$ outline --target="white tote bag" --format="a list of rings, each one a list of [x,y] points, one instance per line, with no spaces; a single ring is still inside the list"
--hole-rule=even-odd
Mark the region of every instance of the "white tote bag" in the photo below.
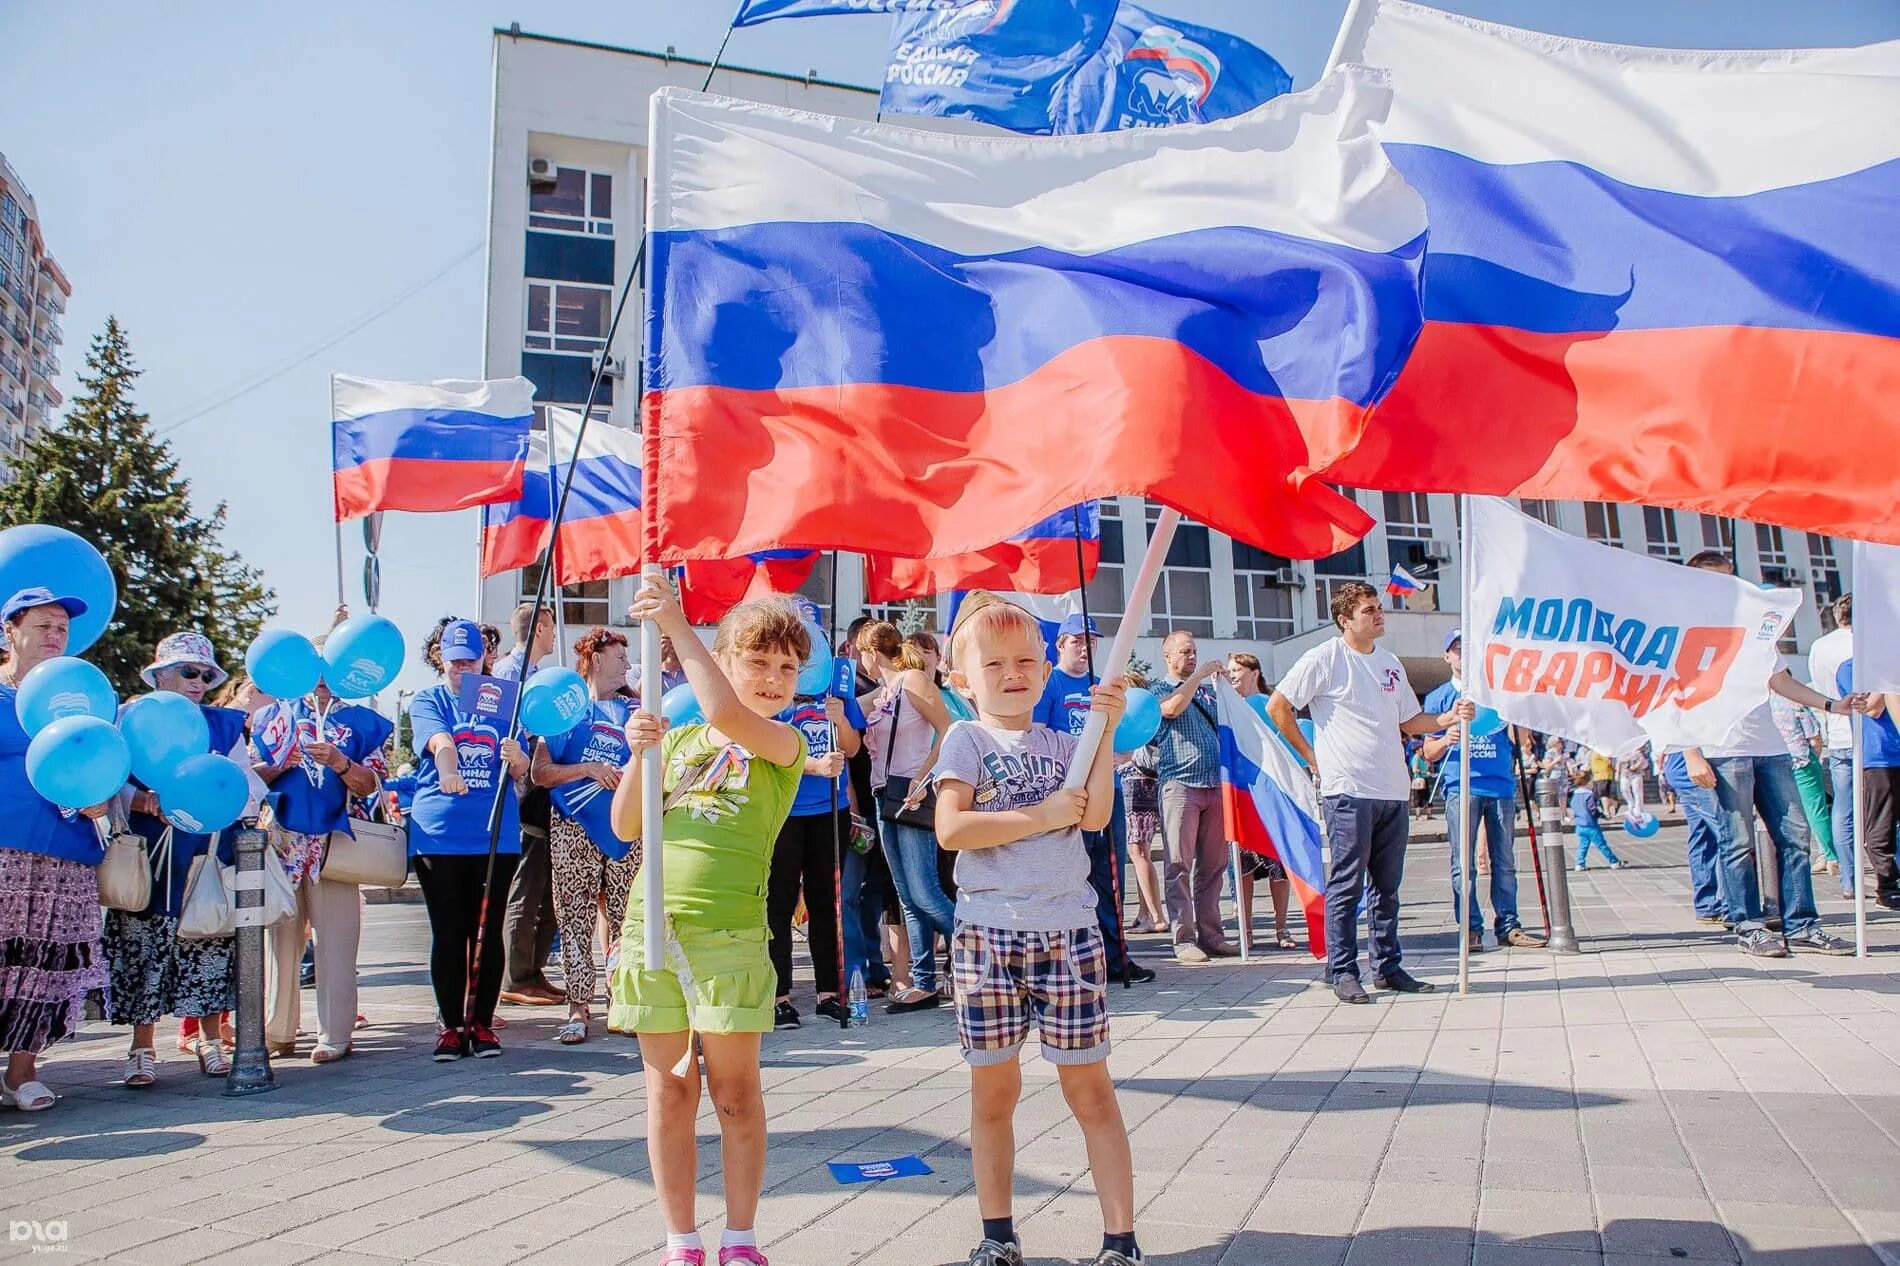
[[[217,860],[215,841],[206,852],[192,861],[176,934],[179,939],[215,939],[233,935],[236,929],[234,904],[226,868]]]

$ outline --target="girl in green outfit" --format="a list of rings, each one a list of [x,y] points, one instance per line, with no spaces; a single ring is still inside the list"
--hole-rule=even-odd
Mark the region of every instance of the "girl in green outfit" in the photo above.
[[[696,1125],[701,1082],[691,1043],[697,1033],[721,1130],[727,1224],[718,1257],[719,1266],[765,1266],[752,1230],[766,1161],[766,1126],[760,1078],[760,1035],[773,1028],[776,979],[768,951],[766,897],[772,849],[795,801],[807,750],[797,728],[773,719],[793,703],[799,669],[812,648],[798,610],[783,598],[744,604],[721,621],[711,653],[702,646],[669,588],[642,587],[629,613],[635,621],[655,620],[675,649],[706,720],[672,729],[653,710],[636,710],[626,726],[631,756],[611,804],[613,830],[630,843],[642,834],[640,762],[660,759],[666,807],[662,848],[646,847],[645,857],[663,856],[666,959],[661,971],[645,971],[643,902],[637,892],[629,902],[611,992],[610,1029],[636,1033],[643,1057],[648,1104],[648,1151],[669,1243],[660,1266],[705,1266],[695,1215]]]

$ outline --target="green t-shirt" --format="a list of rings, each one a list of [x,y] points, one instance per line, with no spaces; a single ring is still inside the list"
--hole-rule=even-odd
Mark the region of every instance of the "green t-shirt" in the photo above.
[[[763,927],[770,862],[778,834],[790,814],[803,773],[805,746],[801,735],[798,755],[788,766],[775,766],[732,744],[694,779],[695,788],[664,815],[664,889],[665,907],[678,923],[725,929]],[[692,768],[722,751],[712,740],[710,727],[702,723],[669,730],[662,740],[663,786],[668,797]]]

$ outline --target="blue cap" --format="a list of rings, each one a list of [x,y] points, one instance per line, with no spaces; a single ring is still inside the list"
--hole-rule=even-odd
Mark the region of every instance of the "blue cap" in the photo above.
[[[1064,619],[1058,630],[1058,636],[1079,636],[1085,633],[1091,637],[1099,637],[1100,633],[1093,619],[1084,617],[1081,613],[1072,613]]]
[[[470,620],[456,620],[444,627],[439,644],[439,654],[442,662],[479,662],[485,657],[486,649],[480,626]]]
[[[1447,653],[1462,641],[1462,629],[1454,628],[1446,635],[1443,645],[1443,652]]]
[[[59,605],[72,617],[83,615],[88,609],[87,603],[77,597],[67,596],[57,596],[45,587],[29,587],[15,592],[0,609],[0,622],[10,621],[21,612],[40,606]]]

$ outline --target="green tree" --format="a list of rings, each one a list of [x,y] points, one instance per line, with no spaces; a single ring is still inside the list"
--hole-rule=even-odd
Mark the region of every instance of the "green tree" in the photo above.
[[[75,398],[63,424],[42,432],[11,463],[11,481],[0,487],[0,527],[46,522],[73,531],[100,549],[111,565],[118,585],[118,605],[112,625],[85,656],[104,670],[123,695],[145,692],[137,674],[163,635],[193,629],[211,638],[228,669],[275,610],[274,595],[222,540],[227,508],[220,502],[207,517],[198,515],[169,443],[155,434],[148,416],[133,405],[132,388],[138,376],[123,328],[111,317],[87,353],[82,395]]]

